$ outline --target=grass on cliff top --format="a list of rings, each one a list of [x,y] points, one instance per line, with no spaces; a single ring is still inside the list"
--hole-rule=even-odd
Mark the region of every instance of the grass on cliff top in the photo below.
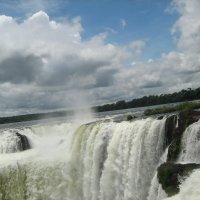
[[[153,109],[148,109],[144,111],[144,115],[148,116],[150,115],[161,114],[173,112],[182,111],[189,111],[195,109],[199,109],[200,107],[200,102],[185,102],[183,103],[182,103],[172,107],[169,107],[165,106]]]

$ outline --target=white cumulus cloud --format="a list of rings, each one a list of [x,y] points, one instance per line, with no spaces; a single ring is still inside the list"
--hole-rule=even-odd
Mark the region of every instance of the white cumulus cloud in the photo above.
[[[0,16],[0,100],[1,114],[8,114],[27,111],[31,112],[36,111],[41,111],[47,109],[56,109],[66,107],[72,108],[74,98],[79,91],[88,97],[87,100],[90,104],[100,104],[112,101],[116,99],[139,97],[145,95],[172,92],[185,88],[200,86],[200,59],[199,55],[200,51],[200,5],[199,0],[173,0],[173,7],[180,15],[172,28],[172,37],[176,37],[177,48],[173,51],[163,55],[158,59],[150,59],[146,61],[131,63],[133,56],[140,56],[146,44],[142,39],[135,40],[124,46],[116,45],[106,42],[107,33],[101,33],[86,40],[82,39],[82,33],[84,29],[81,22],[81,17],[60,21],[55,21],[50,18],[46,12],[41,11],[34,14],[21,21],[9,16]]]

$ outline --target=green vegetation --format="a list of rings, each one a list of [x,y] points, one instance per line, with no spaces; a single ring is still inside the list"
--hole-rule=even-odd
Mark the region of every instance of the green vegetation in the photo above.
[[[169,107],[163,106],[165,107],[161,107],[153,109],[148,109],[144,111],[144,115],[149,116],[149,115],[162,114],[166,113],[175,112],[176,111],[175,107]]]
[[[200,88],[194,89],[189,88],[186,90],[181,90],[180,92],[176,92],[172,94],[151,95],[147,97],[147,96],[141,97],[143,98],[134,99],[130,101],[125,102],[127,101],[122,100],[115,103],[98,106],[91,108],[99,112],[110,111],[114,110],[127,109],[132,108],[149,106],[162,104],[179,102],[184,101],[188,101],[200,99]],[[72,115],[74,111],[58,111],[56,112],[43,113],[33,114],[29,114],[16,116],[6,117],[0,117],[0,124],[19,122],[36,120],[53,118],[58,117],[62,117]],[[199,108],[200,106],[195,105],[182,105],[182,104],[178,106],[174,108],[175,107],[165,107],[154,109],[150,109],[146,110],[144,114],[148,116],[149,115],[157,114],[162,113],[174,112],[179,110]]]
[[[176,108],[179,112],[180,111],[189,111],[195,109],[199,109],[200,107],[200,102],[187,102],[179,104],[176,106]]]
[[[186,102],[179,104],[175,106],[166,107],[166,106],[153,109],[148,109],[144,111],[144,115],[148,116],[151,115],[166,113],[181,111],[189,111],[195,109],[199,109],[200,107],[200,102]]]
[[[0,124],[12,123],[17,122],[29,121],[36,120],[46,119],[59,117],[63,117],[69,115],[73,114],[72,113],[72,111],[59,111],[55,112],[44,113],[30,114],[22,115],[7,117],[0,117]]]
[[[194,89],[189,88],[186,90],[181,90],[181,91],[170,94],[153,95],[147,96],[141,97],[143,98],[134,99],[130,101],[126,101],[122,100],[115,103],[110,104],[106,104],[101,106],[94,107],[95,110],[99,112],[110,111],[114,110],[127,109],[132,108],[149,106],[163,104],[180,102],[196,100],[200,99],[200,88]]]

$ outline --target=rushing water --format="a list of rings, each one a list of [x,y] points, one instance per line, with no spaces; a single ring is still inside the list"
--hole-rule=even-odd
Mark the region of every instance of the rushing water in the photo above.
[[[159,183],[157,177],[157,172],[155,172],[154,176],[151,182],[151,185],[150,186],[148,195],[147,200],[160,200],[165,199],[163,198],[167,197],[167,195],[164,190],[163,190],[161,185]],[[166,148],[165,152],[164,152],[159,161],[158,166],[163,163],[166,162],[167,158],[168,148]]]
[[[160,200],[166,198],[166,195],[158,183],[156,173],[157,166],[166,160],[167,151],[164,147],[165,119],[159,120],[151,118],[140,119],[130,122],[125,121],[118,123],[111,121],[103,121],[80,125],[75,123],[66,123],[47,125],[38,125],[27,127],[3,129],[0,131],[0,200],[148,200]],[[200,162],[196,157],[200,150],[199,135],[200,125],[197,123],[188,128],[185,133],[182,141],[184,148],[179,158],[181,162]],[[172,197],[173,200],[183,199],[184,193],[190,189],[190,183],[198,182],[195,187],[199,187],[200,183],[196,177],[200,177],[200,171],[197,170],[182,184],[180,194],[178,194],[183,196]],[[15,135],[16,132],[25,135],[30,142],[32,149],[20,152],[17,147],[19,138]],[[195,195],[200,195],[196,193],[193,194],[194,198],[186,198],[193,200],[197,199]],[[195,150],[190,147],[190,144],[195,145]]]

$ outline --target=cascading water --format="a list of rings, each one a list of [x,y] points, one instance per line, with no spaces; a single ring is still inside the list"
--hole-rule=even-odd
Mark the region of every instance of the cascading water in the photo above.
[[[108,157],[105,162],[104,168],[100,182],[101,187],[100,194],[100,199],[115,199],[117,200],[122,199],[127,200],[125,199],[141,200],[146,199],[150,182],[155,171],[158,163],[159,159],[163,152],[163,139],[165,119],[161,121],[150,119],[145,120],[139,120],[132,123],[125,123],[117,124],[114,132],[108,147]]]
[[[0,200],[86,200],[156,200],[160,200],[166,197],[156,179],[156,175],[157,166],[166,159],[167,150],[164,150],[165,119],[159,120],[149,118],[136,120],[132,122],[95,122],[79,126],[71,123],[66,123],[55,125],[40,125],[27,128],[0,130],[1,140],[0,145],[1,149],[0,164]],[[195,158],[199,151],[199,138],[200,122],[192,125],[185,131],[182,143],[184,147],[180,157],[180,162],[197,162],[198,158]],[[18,138],[12,135],[17,132],[26,136],[31,144],[32,149],[25,151],[19,152],[16,148]],[[198,173],[197,169],[186,181],[182,186],[180,194],[187,186],[189,180],[194,181],[194,173]],[[190,144],[195,145],[195,150],[191,148]],[[179,198],[175,196],[171,199]]]
[[[200,121],[198,121],[187,128],[184,133],[182,140],[182,150],[179,157],[178,162],[185,163],[200,163]]]
[[[9,135],[18,132],[26,136],[31,143],[32,149],[26,151],[14,153],[10,152],[6,152],[9,154],[1,154],[0,159],[0,200],[32,200],[45,199],[52,200],[59,199],[63,200],[66,199],[66,185],[65,166],[67,157],[65,151],[67,152],[68,143],[70,143],[70,135],[77,127],[71,124],[59,124],[61,125],[43,126],[34,126],[29,128],[13,129],[2,130],[0,134],[7,134]]]
[[[5,153],[9,153],[18,152],[20,151],[20,147],[19,143],[20,141],[19,137],[15,134],[15,131],[9,130],[4,130],[6,131],[2,131],[0,135],[0,152],[1,154]]]
[[[154,176],[151,182],[151,186],[150,186],[147,200],[160,200],[165,199],[163,198],[167,197],[167,195],[164,190],[163,190],[161,185],[159,183],[157,177],[157,172],[155,172]],[[159,161],[159,162],[158,166],[163,163],[167,161],[168,148],[167,147],[164,153],[161,157]]]
[[[9,135],[15,132],[19,132],[27,137],[31,143],[32,149],[27,151],[12,153],[14,151],[5,151],[7,145],[1,145],[2,153],[6,152],[8,154],[1,154],[0,161],[0,199],[21,200],[55,199],[58,200],[108,200],[112,199],[119,200],[145,200],[147,196],[151,180],[156,170],[156,167],[163,152],[163,144],[165,120],[157,120],[149,118],[133,121],[135,122],[123,122],[119,123],[113,122],[96,122],[89,124],[83,125],[78,128],[73,124],[64,124],[48,126],[35,126],[27,128],[2,130],[1,133]],[[12,147],[16,146],[12,143]]]
[[[160,121],[151,119],[144,120],[139,120],[132,123],[127,122],[115,123],[114,122],[108,123],[92,124],[88,126],[83,126],[78,129],[74,135],[71,150],[71,156],[69,162],[69,172],[70,176],[69,183],[69,199],[79,200],[80,199],[86,200],[90,199],[95,200],[99,199],[103,200],[116,199],[128,199],[141,200],[146,198],[150,182],[155,170],[156,166],[163,151],[163,137],[165,120]]]

